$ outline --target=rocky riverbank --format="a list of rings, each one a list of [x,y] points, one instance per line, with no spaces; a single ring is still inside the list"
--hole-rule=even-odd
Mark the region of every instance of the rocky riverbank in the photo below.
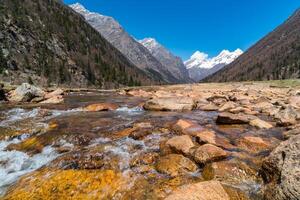
[[[35,92],[25,101],[33,103],[35,98],[44,97],[38,103],[27,107],[22,103],[8,108],[1,106],[0,139],[0,181],[0,191],[4,199],[58,199],[62,198],[73,199],[228,199],[300,199],[299,161],[300,103],[300,87],[296,85],[283,87],[272,83],[251,83],[204,84],[131,88],[114,91],[97,92],[93,91],[67,92],[59,89],[49,92],[41,91],[33,86],[23,85],[15,89],[7,98],[11,100],[25,88]],[[62,95],[63,101],[44,104],[48,96]]]

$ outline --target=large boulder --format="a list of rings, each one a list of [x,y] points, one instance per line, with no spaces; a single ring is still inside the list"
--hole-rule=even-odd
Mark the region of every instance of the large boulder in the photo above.
[[[176,136],[168,140],[166,144],[167,145],[176,153],[183,153],[184,155],[188,155],[191,148],[193,148],[195,146],[190,136],[186,135],[181,135],[183,136]]]
[[[206,144],[199,147],[194,151],[193,156],[194,159],[198,164],[203,165],[207,164],[208,163],[221,160],[227,157],[227,152],[222,149],[211,144]]]
[[[31,85],[27,83],[23,83],[23,84],[16,88],[10,95],[9,101],[16,102],[29,102],[33,99],[37,97],[44,97],[45,93],[43,90],[35,86]]]
[[[50,99],[58,96],[62,96],[64,93],[64,91],[60,88],[57,89],[52,92],[47,93],[44,97],[46,99]]]
[[[217,181],[204,181],[206,182],[201,182],[193,184],[184,185],[180,187],[171,193],[165,200],[230,200],[229,196],[226,192],[221,183]]]
[[[178,154],[170,154],[160,158],[156,164],[156,169],[158,172],[166,174],[173,177],[184,174],[192,172],[196,172],[198,168],[196,164],[194,162],[187,158],[182,155]]]
[[[300,150],[300,135],[295,135],[297,136],[292,136],[289,140],[282,142],[270,155],[263,163],[261,171],[265,184],[266,182],[265,193],[265,199],[269,200],[273,200],[300,199]]]
[[[181,98],[174,97],[171,97],[167,98],[157,98],[149,100],[143,106],[145,110],[160,111],[179,111],[192,110],[194,107],[194,102],[192,98],[183,97]]]

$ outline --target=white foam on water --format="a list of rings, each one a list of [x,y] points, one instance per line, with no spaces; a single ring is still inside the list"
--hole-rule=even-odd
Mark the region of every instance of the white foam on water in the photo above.
[[[0,122],[0,126],[7,126],[11,124],[12,123],[22,120],[30,118],[33,118],[37,116],[39,112],[39,108],[36,108],[29,111],[27,111],[21,108],[15,108],[10,110],[6,113],[5,113],[7,117],[6,118],[6,119]]]
[[[11,144],[16,144],[20,142],[28,136],[24,135],[21,139],[14,139],[10,141],[0,141],[0,196],[4,195],[5,192],[8,187],[15,182],[22,176],[35,170],[38,169],[56,158],[58,154],[52,147],[48,146],[44,148],[42,152],[31,157],[27,154],[23,152],[12,150],[14,151],[8,151],[4,149]]]
[[[130,108],[126,107],[121,107],[117,109],[116,112],[120,112],[125,113],[131,115],[138,115],[143,113],[144,112],[143,108],[139,107],[134,107]]]

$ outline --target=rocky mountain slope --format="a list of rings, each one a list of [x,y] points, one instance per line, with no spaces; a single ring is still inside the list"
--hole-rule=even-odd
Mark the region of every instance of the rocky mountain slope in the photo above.
[[[232,62],[242,54],[244,52],[240,49],[238,49],[232,52],[231,52],[227,50],[223,50],[220,54],[215,57],[211,58],[209,58],[207,54],[198,51],[193,54],[189,60],[185,61],[186,68],[188,69],[190,77],[196,81],[199,81],[212,74],[218,71],[224,67]]]
[[[174,55],[167,49],[159,43],[153,38],[146,38],[144,39],[139,41],[142,45],[146,47],[157,60],[166,68],[171,72],[173,76],[180,80],[182,83],[191,81],[187,70],[181,58]]]
[[[108,42],[95,30],[78,14],[58,0],[1,0],[0,6],[0,80],[18,84],[26,81],[41,85],[50,85],[54,84],[69,85],[73,87],[80,87],[93,86],[107,88],[117,87],[123,85],[134,85],[158,83],[133,64]]]
[[[298,9],[292,16],[281,25],[258,42],[231,64],[222,69],[222,70],[207,78],[206,81],[234,81],[257,80],[282,79],[295,78],[300,78],[300,10]]]
[[[179,80],[172,75],[165,66],[162,65],[147,49],[126,32],[120,24],[116,20],[111,17],[88,11],[85,7],[78,3],[69,6],[83,16],[90,25],[91,25],[98,31],[113,45],[118,49],[133,63],[142,70],[146,72],[150,76],[159,80],[163,82],[173,83],[177,83]]]

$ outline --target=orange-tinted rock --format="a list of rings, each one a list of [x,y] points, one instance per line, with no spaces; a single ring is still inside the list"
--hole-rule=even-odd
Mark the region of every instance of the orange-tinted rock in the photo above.
[[[56,96],[60,96],[64,94],[64,91],[61,89],[59,88],[57,89],[52,92],[45,94],[44,98],[47,99],[48,99],[52,98]]]
[[[173,191],[165,200],[230,200],[229,196],[224,189],[220,182],[216,181],[204,181],[206,182],[201,182],[193,184],[184,185]]]
[[[255,117],[250,115],[238,114],[234,114],[226,112],[222,113],[220,113],[217,118],[217,121],[215,121],[219,124],[246,124],[250,122],[248,121],[255,119]]]
[[[245,150],[251,153],[258,153],[262,151],[266,151],[270,149],[271,145],[270,143],[263,140],[262,138],[258,137],[249,136],[245,136],[237,141],[237,147],[241,149]]]
[[[253,120],[252,120],[248,123],[252,126],[254,126],[258,128],[265,129],[269,129],[273,127],[271,124],[258,118]]]
[[[86,111],[93,112],[104,111],[115,110],[119,107],[115,104],[109,103],[96,103],[98,104],[93,104],[88,106],[83,109]]]
[[[206,144],[199,147],[194,151],[193,156],[194,160],[199,164],[204,165],[208,163],[218,161],[226,158],[227,157],[227,153],[222,149],[211,144]]]
[[[183,136],[176,136],[168,140],[166,144],[167,145],[176,153],[183,153],[184,155],[188,155],[191,148],[193,148],[195,146],[193,142],[190,137],[191,136],[185,135],[181,135]]]
[[[191,172],[196,172],[198,168],[196,164],[194,162],[187,158],[182,155],[178,154],[170,154],[160,158],[156,164],[156,169],[158,172],[166,174],[172,176],[172,177],[184,174]]]
[[[102,171],[94,170],[59,170],[49,171],[45,169],[40,171],[34,172],[24,177],[13,186],[9,190],[4,199],[9,200],[44,199],[90,199],[94,200],[99,199],[113,199],[117,192],[125,188],[126,181],[121,174],[118,174],[111,170]]]

